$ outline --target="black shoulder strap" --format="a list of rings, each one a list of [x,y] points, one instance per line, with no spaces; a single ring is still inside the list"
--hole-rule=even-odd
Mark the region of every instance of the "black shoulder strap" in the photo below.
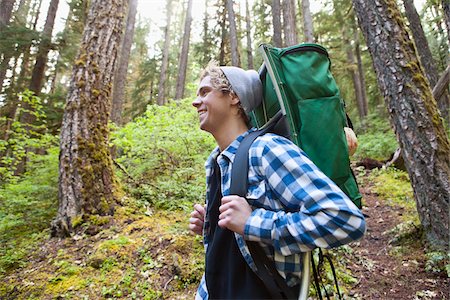
[[[297,298],[293,291],[286,283],[283,277],[277,271],[274,262],[269,259],[258,243],[246,241],[257,268],[256,274],[264,283],[267,288],[275,299],[295,299]],[[231,181],[230,194],[246,197],[248,185],[248,174],[249,164],[248,166],[249,150],[251,145],[257,137],[271,130],[271,126],[269,126],[264,129],[252,132],[243,139],[237,150],[232,167],[231,176]]]

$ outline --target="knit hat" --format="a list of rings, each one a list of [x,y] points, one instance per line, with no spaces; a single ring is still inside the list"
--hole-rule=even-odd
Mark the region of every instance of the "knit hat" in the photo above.
[[[231,66],[222,66],[220,68],[230,83],[233,90],[236,93],[240,100],[241,104],[244,110],[248,117],[250,112],[254,109],[259,106],[262,101],[263,96],[262,89],[262,84],[258,73],[254,70],[250,70],[246,71],[240,68]]]

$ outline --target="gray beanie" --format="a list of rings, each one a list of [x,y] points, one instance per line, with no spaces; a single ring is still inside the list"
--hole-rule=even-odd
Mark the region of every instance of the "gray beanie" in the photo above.
[[[220,68],[230,83],[233,90],[238,96],[247,116],[249,116],[249,113],[254,109],[259,106],[262,101],[263,96],[262,89],[262,84],[258,73],[254,70],[250,70],[246,71],[242,69],[237,67],[227,66],[221,66]]]

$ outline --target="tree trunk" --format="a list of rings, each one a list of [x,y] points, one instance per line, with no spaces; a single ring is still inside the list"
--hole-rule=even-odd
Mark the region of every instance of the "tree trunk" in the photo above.
[[[129,60],[131,48],[133,42],[135,23],[136,16],[137,10],[137,0],[129,0],[128,14],[127,18],[125,31],[121,47],[119,64],[115,74],[113,87],[112,100],[111,120],[117,125],[122,125],[122,118],[123,104],[125,96],[126,82],[128,71]]]
[[[225,8],[224,13],[221,17],[221,24],[220,22],[221,30],[221,41],[219,57],[219,64],[221,65],[225,65],[225,58],[226,40],[227,36],[226,23],[226,10]]]
[[[370,52],[380,88],[383,93],[404,159],[410,177],[419,216],[428,241],[434,246],[448,249],[449,231],[449,217],[448,213],[449,205],[450,145],[430,88],[415,52],[414,45],[410,39],[400,12],[395,2],[387,0],[353,0],[353,4]]]
[[[296,23],[295,0],[283,0],[283,16],[284,34],[285,46],[290,46],[294,45],[298,43],[296,28]]]
[[[252,44],[251,34],[251,30],[250,13],[248,0],[246,0],[245,4],[246,6],[246,27],[247,47],[247,60],[248,64],[247,68],[250,69],[254,69],[253,57]]]
[[[167,0],[166,11],[166,19],[167,21],[165,29],[165,37],[163,49],[162,63],[160,76],[159,83],[157,103],[159,105],[163,105],[167,103],[166,95],[165,90],[166,81],[168,69],[169,58],[170,36],[170,27],[172,11],[171,6],[172,8],[171,1],[173,0]]]
[[[59,175],[59,207],[57,217],[52,223],[52,236],[66,237],[73,231],[72,224],[75,217],[83,219],[91,214],[106,215],[112,215],[117,196],[116,191],[116,183],[108,144],[109,134],[108,124],[111,105],[111,88],[118,55],[117,51],[120,45],[123,27],[123,20],[127,5],[126,0],[92,0],[78,56],[74,66],[61,128]]]
[[[37,57],[32,73],[32,76],[29,88],[37,95],[39,95],[42,88],[42,81],[43,81],[48,54],[51,46],[52,33],[57,10],[58,8],[59,0],[51,0],[48,11],[46,21],[44,27]]]
[[[2,0],[0,4],[2,8],[0,11],[0,31],[2,30],[9,25],[12,13],[13,8],[14,6],[15,0]]]
[[[441,0],[441,3],[444,14],[445,23],[447,31],[447,35],[449,46],[450,44],[450,2],[447,0]]]
[[[282,38],[282,34],[281,13],[281,9],[280,0],[272,0],[272,13],[273,33],[273,42],[275,47],[282,47],[283,45]]]
[[[426,75],[431,85],[431,88],[435,86],[439,78],[438,71],[427,41],[419,16],[416,10],[414,5],[413,0],[403,0],[406,14],[410,25],[409,27],[412,33],[418,54]],[[439,110],[444,118],[448,118],[449,108],[449,96],[447,91],[440,98],[436,98],[438,105]]]
[[[313,43],[315,42],[313,26],[313,22],[311,13],[310,8],[310,4],[309,0],[302,0],[303,23],[304,27],[305,42],[309,43]]]
[[[181,99],[184,97],[184,93],[186,77],[189,48],[192,17],[192,0],[188,0],[184,29],[183,42],[181,51],[180,56],[179,67],[179,71],[177,80],[176,91],[175,99]]]
[[[202,66],[207,66],[205,65],[209,62],[210,58],[208,51],[210,43],[209,40],[208,29],[209,31],[208,24],[209,19],[208,12],[208,3],[209,2],[205,1],[204,15],[203,26],[203,57]]]
[[[234,4],[233,0],[226,0],[227,10],[228,14],[228,18],[230,29],[230,34],[231,56],[231,60],[232,66],[236,66],[239,67],[240,65],[240,61],[238,47],[238,41],[235,15],[233,5]]]
[[[369,115],[368,114],[368,105],[366,87],[365,77],[363,67],[361,56],[360,44],[359,37],[359,32],[357,28],[355,23],[353,24],[354,28],[354,32],[355,50],[357,62],[358,72],[361,90],[361,101],[363,105],[363,111],[365,116]],[[364,121],[364,127],[366,123]]]

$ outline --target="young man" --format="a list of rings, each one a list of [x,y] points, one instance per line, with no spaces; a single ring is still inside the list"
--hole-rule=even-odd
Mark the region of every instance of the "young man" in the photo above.
[[[206,252],[206,269],[195,299],[271,299],[270,293],[255,273],[255,265],[245,241],[258,241],[275,262],[277,270],[294,290],[298,288],[301,271],[300,253],[319,247],[324,248],[337,247],[361,238],[365,231],[365,221],[363,215],[341,190],[313,164],[302,150],[285,138],[272,134],[266,134],[256,139],[249,150],[248,192],[246,198],[230,194],[230,177],[234,156],[243,138],[255,129],[249,129],[248,113],[258,105],[262,98],[262,84],[256,71],[247,71],[234,67],[219,67],[211,63],[203,72],[194,105],[199,113],[200,128],[212,134],[218,146],[211,154],[206,163],[207,200],[205,206],[196,204],[191,215],[189,227],[196,234],[203,234]]]

